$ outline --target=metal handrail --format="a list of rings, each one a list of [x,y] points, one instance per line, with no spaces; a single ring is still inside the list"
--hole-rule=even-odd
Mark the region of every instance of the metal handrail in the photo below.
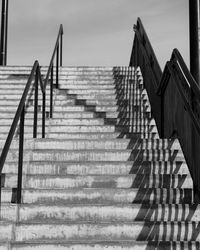
[[[147,90],[148,95],[151,105],[152,114],[155,119],[160,137],[163,138],[171,138],[176,134],[179,139],[184,155],[192,176],[194,184],[194,192],[195,202],[200,202],[200,169],[199,171],[200,153],[200,89],[197,83],[189,71],[181,55],[177,49],[173,50],[170,61],[166,63],[163,73],[162,72],[150,42],[140,19],[138,18],[137,23],[134,27],[135,35],[129,66],[140,66],[144,80],[144,85]]]
[[[35,79],[34,84],[35,88],[34,103],[34,110],[33,133],[33,138],[37,138],[37,129],[38,107],[38,83],[40,83],[40,87],[42,94],[42,138],[46,137],[45,136],[45,131],[46,109],[46,87],[50,78],[50,118],[52,118],[53,110],[53,63],[56,55],[57,56],[56,65],[56,88],[58,88],[58,75],[59,65],[62,66],[62,45],[63,27],[61,24],[60,26],[55,46],[51,59],[47,72],[44,82],[42,78],[39,62],[35,61],[30,74],[19,104],[14,118],[1,154],[0,161],[0,176],[2,173],[3,167],[12,141],[19,121],[20,121],[19,130],[19,147],[18,168],[18,172],[16,193],[16,203],[20,204],[21,202],[22,181],[23,163],[23,156],[24,134],[25,105],[27,100],[28,94],[31,88],[33,80]],[[1,188],[1,175],[0,177],[0,190]],[[60,65],[58,59],[59,57],[60,52]],[[1,193],[0,196],[1,199]]]
[[[154,117],[155,119],[159,134],[161,137],[161,121],[162,117],[160,108],[161,104],[161,100],[160,98],[156,93],[158,87],[162,76],[162,72],[159,64],[146,32],[140,18],[138,18],[137,23],[134,27],[135,35],[133,45],[129,66],[140,66],[141,71],[144,79],[144,83],[149,97]],[[145,83],[150,83],[148,84]]]
[[[196,99],[200,102],[200,88],[199,86],[189,71],[178,49],[174,49],[172,53],[171,59],[170,61],[166,63],[165,68],[160,85],[157,92],[158,95],[163,96],[168,83],[171,76],[172,78],[179,88],[179,91],[185,106],[190,116],[191,120],[195,127],[200,137],[200,124],[199,122],[196,118],[196,116],[193,109],[193,101],[194,97]],[[178,82],[175,76],[176,73],[180,78],[184,78],[185,82],[187,83],[189,95],[189,99],[184,93],[184,90]]]
[[[144,51],[143,52],[143,53],[146,58],[146,63],[148,63],[148,65],[152,67],[153,71],[152,72],[154,76],[156,83],[154,84],[159,85],[160,79],[162,75],[162,71],[154,51],[152,47],[146,32],[142,22],[140,18],[137,19],[137,24],[135,25],[134,26],[135,37],[142,46],[139,48]],[[135,55],[134,54],[135,51],[134,48],[138,50],[139,49],[136,43],[137,43],[135,39],[133,46],[133,48],[130,60],[129,66],[136,66],[138,63],[138,61]]]
[[[195,94],[195,95],[200,101],[200,88],[199,86],[191,74],[186,65],[179,51],[177,50],[179,49],[174,49],[172,54],[171,61],[172,63],[174,58],[178,63],[179,63],[180,67],[192,89]]]
[[[51,71],[52,67],[53,67],[53,63],[55,56],[56,52],[58,52],[59,48],[59,38],[60,40],[60,51],[61,49],[60,58],[60,66],[62,66],[62,42],[63,30],[63,26],[61,23],[59,30],[55,46],[53,52],[50,62],[46,76],[45,81],[45,82],[44,86],[46,87]],[[57,61],[59,61],[59,53],[57,53]],[[56,84],[58,84],[58,78],[56,78]],[[56,77],[57,75],[57,71],[56,72]],[[57,67],[56,71],[57,69],[58,69]],[[57,64],[58,66],[58,63]]]

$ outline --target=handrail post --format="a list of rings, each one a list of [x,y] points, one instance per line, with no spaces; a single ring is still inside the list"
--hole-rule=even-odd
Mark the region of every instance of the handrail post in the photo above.
[[[21,204],[21,200],[22,186],[22,182],[23,164],[23,157],[24,139],[24,124],[25,110],[25,106],[23,106],[22,112],[20,118],[20,124],[19,145],[19,150],[18,167],[18,173],[17,190],[17,204]]]
[[[43,96],[43,99],[42,103],[43,101],[42,108],[42,138],[45,138],[45,126],[46,112],[46,92],[45,92],[41,95]]]
[[[62,61],[63,47],[63,33],[61,33],[60,40],[60,65],[62,68]]]
[[[33,138],[37,138],[37,127],[38,111],[38,88],[39,72],[39,65],[36,70],[35,79],[35,91],[34,106],[34,123],[33,134]]]
[[[190,70],[192,75],[198,84],[199,84],[199,37],[198,33],[199,15],[199,0],[189,0],[189,19],[190,43]]]
[[[1,199],[2,195],[2,174],[0,174],[0,219],[1,217],[1,209],[2,197]]]
[[[6,17],[5,32],[5,65],[7,65],[7,45],[8,31],[8,1],[10,0],[7,0],[6,7]]]
[[[56,88],[58,88],[58,81],[59,67],[59,45],[58,43],[56,58]]]
[[[199,0],[189,0],[189,18],[190,50],[190,71],[197,84],[200,85],[199,80],[199,38],[198,34],[199,14]],[[200,147],[200,144],[195,135],[195,129],[193,125],[190,127],[192,128],[191,135],[191,144],[193,148],[192,151],[195,152],[199,151]],[[195,204],[200,202],[200,192],[199,188],[198,181],[194,179],[193,190],[194,200]],[[197,157],[196,153],[193,158],[193,169],[194,167],[196,173],[198,173],[199,161],[198,157]],[[194,108],[195,103],[194,105],[195,92],[192,91],[191,95],[192,105],[193,110]]]
[[[0,65],[5,65],[4,59],[4,55],[5,51],[4,52],[4,47],[5,37],[4,39],[5,33],[5,10],[6,0],[2,0],[2,4],[1,19],[1,40],[0,44],[1,42],[0,47]]]
[[[53,116],[53,73],[54,67],[52,64],[51,73],[50,88],[50,118],[54,117]]]
[[[8,0],[2,0],[2,4],[1,21],[1,33],[0,50],[0,65],[4,65],[4,67],[7,63],[7,38],[8,20]]]

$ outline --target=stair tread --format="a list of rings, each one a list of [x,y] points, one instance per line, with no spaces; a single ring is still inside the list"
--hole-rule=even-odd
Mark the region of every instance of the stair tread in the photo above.
[[[59,89],[54,89],[54,107],[53,118],[46,121],[47,139],[26,139],[24,146],[24,160],[22,198],[22,205],[8,203],[16,200],[16,194],[13,189],[17,186],[17,169],[18,139],[13,143],[4,166],[5,176],[2,189],[2,200],[0,228],[0,249],[56,249],[62,250],[67,249],[112,249],[157,249],[169,249],[174,246],[180,249],[189,247],[200,247],[198,230],[199,224],[200,205],[193,203],[193,185],[191,176],[178,140],[159,139],[155,121],[152,117],[147,92],[143,88],[142,77],[138,69],[137,81],[134,75],[135,69],[131,67],[60,67],[59,71]],[[0,114],[1,120],[0,147],[2,147],[7,133],[7,127],[15,113],[15,109],[32,67],[8,67],[0,67],[0,76],[1,102]],[[33,116],[33,96],[26,116],[25,137],[32,138],[32,126],[29,119]],[[39,112],[39,130],[41,134],[41,112]],[[42,67],[42,74],[46,75],[47,67]],[[49,112],[49,97],[47,97],[47,108]],[[131,93],[134,100],[128,101]],[[38,99],[41,103],[41,94]],[[128,87],[129,82],[133,88]]]

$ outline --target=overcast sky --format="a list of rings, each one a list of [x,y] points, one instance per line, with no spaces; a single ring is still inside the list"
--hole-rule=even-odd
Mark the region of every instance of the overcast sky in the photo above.
[[[35,59],[39,60],[41,64],[46,65],[49,63],[50,57],[54,46],[60,22],[64,27],[64,47],[63,64],[66,65],[128,65],[132,46],[133,37],[134,33],[132,28],[138,17],[141,18],[162,68],[165,62],[169,59],[172,51],[176,46],[179,50],[188,64],[188,49],[189,43],[188,38],[189,34],[188,27],[188,0],[9,0],[8,63],[9,65],[26,64],[32,65]]]

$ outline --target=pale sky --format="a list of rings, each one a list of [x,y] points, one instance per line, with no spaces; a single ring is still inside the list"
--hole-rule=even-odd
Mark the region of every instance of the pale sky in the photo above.
[[[64,41],[63,46],[64,50],[63,59],[63,64],[67,66],[88,65],[116,66],[121,65],[128,65],[131,51],[134,33],[132,28],[138,17],[140,17],[143,23],[162,68],[165,62],[170,58],[173,48],[177,47],[188,64],[189,53],[188,0],[9,0],[9,17],[8,50],[8,64],[13,65],[25,64],[32,65],[35,59],[39,60],[42,65],[48,65],[55,42],[58,30],[59,24],[62,23],[64,27]]]

